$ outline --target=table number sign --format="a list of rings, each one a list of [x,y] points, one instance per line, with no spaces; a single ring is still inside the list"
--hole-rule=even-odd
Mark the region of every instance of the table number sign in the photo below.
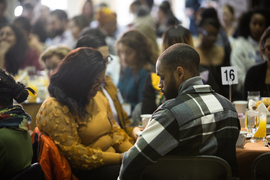
[[[221,68],[222,84],[225,85],[239,84],[238,83],[238,78],[237,71],[237,67],[233,66],[229,66],[227,67],[221,67]]]
[[[228,66],[226,67],[221,67],[222,84],[225,85],[229,85],[229,99],[231,102],[231,94],[232,96],[231,89],[231,85],[234,84],[238,84],[238,78],[237,71],[237,67],[233,66]]]

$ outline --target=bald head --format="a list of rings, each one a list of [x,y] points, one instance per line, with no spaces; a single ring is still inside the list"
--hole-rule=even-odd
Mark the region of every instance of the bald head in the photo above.
[[[168,48],[160,55],[158,59],[163,67],[172,72],[173,71],[179,66],[180,66],[184,69],[189,71],[192,76],[197,76],[199,75],[199,71],[200,57],[196,50],[190,46],[186,44],[182,43],[178,43],[173,45]]]

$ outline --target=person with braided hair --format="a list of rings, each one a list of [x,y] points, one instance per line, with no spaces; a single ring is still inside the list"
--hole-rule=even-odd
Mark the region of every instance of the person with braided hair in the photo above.
[[[27,88],[22,84],[14,80],[13,77],[6,72],[0,68],[0,169],[1,179],[10,179],[14,175],[29,167],[31,165],[32,155],[33,157],[32,145],[30,135],[28,131],[30,127],[27,121],[31,121],[31,117],[26,113],[20,105],[13,105],[13,98],[17,103],[21,103],[25,101],[29,95],[28,90],[30,90],[33,94],[34,92],[31,88]]]

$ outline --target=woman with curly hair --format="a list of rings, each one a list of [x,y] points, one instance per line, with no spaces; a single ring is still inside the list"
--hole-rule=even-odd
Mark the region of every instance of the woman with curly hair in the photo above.
[[[142,100],[142,92],[147,75],[152,71],[154,71],[154,65],[158,57],[153,56],[153,50],[152,46],[147,39],[143,34],[136,30],[130,30],[123,34],[118,40],[116,44],[117,53],[121,63],[123,67],[120,76],[118,87],[122,95],[125,102],[131,104],[131,110],[133,110],[136,105]]]
[[[264,31],[270,24],[268,12],[261,9],[256,9],[248,12],[242,15],[239,22],[239,28],[238,26],[240,38],[236,40],[235,45],[231,54],[231,65],[236,66],[238,75],[238,84],[236,88],[237,93],[239,98],[243,98],[243,87],[247,70],[252,66],[263,61],[260,56],[259,47],[259,42],[262,35]]]
[[[26,87],[20,83],[16,83],[12,76],[7,73],[4,70],[0,69],[0,167],[1,179],[12,179],[13,175],[17,174],[31,165],[32,155],[33,157],[32,145],[30,136],[28,132],[30,125],[29,127],[28,121],[31,121],[31,117],[26,113],[20,105],[13,105],[13,99],[20,103],[24,102],[28,96],[28,88],[31,92],[35,92],[31,89]]]

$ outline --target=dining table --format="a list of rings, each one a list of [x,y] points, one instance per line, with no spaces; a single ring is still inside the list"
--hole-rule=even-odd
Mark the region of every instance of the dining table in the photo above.
[[[270,148],[266,146],[264,146],[263,141],[260,139],[256,139],[256,143],[252,143],[248,140],[250,139],[246,139],[244,146],[236,148],[236,154],[238,162],[239,168],[239,179],[242,180],[251,180],[252,165],[254,161],[259,155],[270,152]],[[241,124],[241,120],[240,118],[241,130],[242,131],[246,131],[245,127],[242,122]]]

